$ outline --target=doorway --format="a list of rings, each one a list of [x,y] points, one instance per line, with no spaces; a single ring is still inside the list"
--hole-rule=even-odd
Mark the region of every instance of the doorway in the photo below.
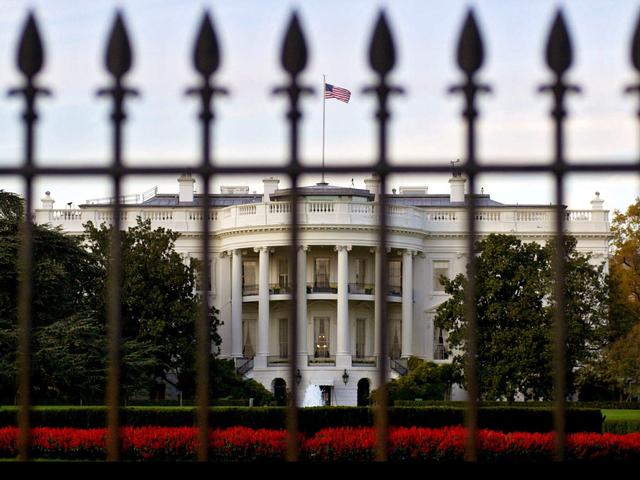
[[[334,387],[327,385],[321,385],[320,388],[321,392],[322,404],[324,406],[331,406],[332,394],[332,388]]]

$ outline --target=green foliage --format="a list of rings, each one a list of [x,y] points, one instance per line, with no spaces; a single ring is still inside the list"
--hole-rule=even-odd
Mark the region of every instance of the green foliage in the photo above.
[[[479,427],[508,432],[514,431],[545,432],[553,430],[553,408],[502,407],[482,407],[479,412]],[[247,426],[253,428],[284,429],[286,424],[286,407],[211,407],[210,412],[210,426],[215,427]],[[300,431],[313,434],[322,428],[344,426],[373,426],[373,409],[362,407],[313,407],[299,410]],[[34,426],[95,428],[104,427],[106,423],[106,407],[48,407],[34,409],[31,422]],[[394,407],[389,409],[389,425],[399,426],[438,427],[464,424],[465,409],[460,407],[426,407],[420,408]],[[163,408],[151,407],[127,407],[122,409],[122,425],[188,426],[195,424],[196,408],[192,407]],[[599,409],[567,409],[567,432],[601,432],[603,419]],[[17,408],[0,408],[0,426],[16,424]]]
[[[63,234],[60,230],[34,224],[34,291],[32,314],[32,386],[34,402],[94,402],[103,400],[106,381],[106,282],[110,268],[112,229],[89,222],[85,227],[85,235],[79,238]],[[193,258],[187,266],[174,248],[179,234],[162,228],[152,229],[150,220],[143,221],[138,218],[136,225],[120,234],[123,271],[122,291],[121,388],[124,399],[147,394],[154,395],[164,381],[171,383],[178,379],[176,387],[193,397],[195,337],[195,322],[199,315],[200,297],[196,290],[197,272],[203,265]],[[13,403],[16,395],[17,287],[20,268],[17,262],[21,224],[24,218],[22,198],[0,190],[0,402]],[[212,360],[212,398],[255,398],[257,403],[269,403],[271,395],[255,381],[245,381],[238,376],[232,366]],[[220,346],[218,311],[212,307],[209,312],[211,343],[216,347]]]
[[[152,394],[161,380],[171,383],[176,375],[179,379],[177,386],[181,391],[190,388],[180,382],[185,379],[181,372],[193,371],[196,336],[194,330],[201,298],[196,292],[196,284],[198,261],[192,260],[187,266],[175,249],[175,242],[180,234],[163,228],[151,229],[151,221],[138,218],[136,225],[121,233],[123,275],[122,292],[122,336],[125,341],[133,341],[145,344],[148,356],[153,360],[146,372],[139,372],[146,376],[147,388]],[[104,322],[106,314],[105,302],[106,282],[110,268],[112,229],[103,225],[98,228],[90,221],[85,226],[84,242],[93,255],[99,269],[92,297],[95,310]],[[211,307],[209,314],[209,324],[212,343],[217,347],[222,342],[216,330],[219,324],[216,308]]]
[[[640,196],[625,212],[615,211],[611,227],[613,239],[614,252],[609,261],[610,276],[609,324],[604,336],[608,343],[599,356],[593,357],[582,375],[581,399],[616,398],[627,400],[640,399]]]
[[[605,419],[603,426],[603,433],[624,434],[640,432],[640,420],[611,420]]]
[[[213,401],[225,399],[245,399],[254,398],[254,406],[269,405],[273,400],[273,395],[258,382],[252,379],[245,379],[240,375],[236,371],[233,360],[215,358],[211,355],[209,365],[209,371],[210,375],[209,390],[210,400]],[[183,388],[183,394],[188,397],[195,398],[196,378],[196,372],[192,365],[179,375],[180,383]]]
[[[513,236],[492,234],[476,244],[477,256],[477,288],[478,352],[477,361],[481,400],[505,399],[513,401],[519,392],[529,399],[550,399],[552,390],[552,347],[554,298],[552,262],[555,247],[552,242],[543,247],[535,243],[525,243]],[[589,256],[576,252],[576,239],[567,236],[565,244],[567,303],[565,313],[568,327],[567,332],[566,376],[569,393],[575,390],[575,376],[577,369],[602,348],[604,331],[607,327],[607,300],[606,277],[601,266],[597,268],[589,265]],[[464,307],[467,284],[467,278],[461,274],[452,279],[443,278],[445,292],[451,297],[438,307],[434,325],[449,332],[448,343],[454,350],[453,364],[464,380],[464,367],[467,357],[465,345],[467,330]]]
[[[451,386],[456,380],[455,367],[449,364],[439,365],[432,362],[424,361],[416,357],[410,357],[408,361],[409,370],[407,374],[388,383],[388,395],[390,404],[397,400],[412,400],[416,399],[433,400],[444,400],[450,390]],[[375,401],[376,395],[376,390],[372,394],[373,401]]]
[[[610,339],[614,341],[628,333],[634,325],[640,324],[640,196],[630,205],[625,213],[615,210],[611,226],[613,237],[614,254],[610,257],[609,266],[611,281],[611,324]]]
[[[77,240],[45,225],[33,225],[33,288],[32,321],[34,338],[39,338],[41,329],[65,330],[64,324],[55,325],[75,315],[85,316],[89,310],[87,302],[96,269],[91,256]],[[17,285],[22,266],[18,265],[18,252],[20,244],[20,231],[24,216],[22,199],[13,193],[0,191],[0,400],[13,402],[16,390],[17,306]],[[47,394],[52,386],[45,382],[49,374],[37,357],[33,364],[34,399]]]

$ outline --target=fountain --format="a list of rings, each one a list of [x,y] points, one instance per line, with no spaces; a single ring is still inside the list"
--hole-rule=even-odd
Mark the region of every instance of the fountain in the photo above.
[[[301,407],[309,407],[322,406],[323,404],[322,393],[320,387],[321,386],[310,384],[306,388]]]

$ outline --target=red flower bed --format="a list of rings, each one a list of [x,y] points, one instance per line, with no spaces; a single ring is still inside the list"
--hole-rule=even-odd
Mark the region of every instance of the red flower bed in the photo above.
[[[408,428],[392,428],[389,433],[389,458],[395,461],[459,461],[463,459],[466,431],[461,426],[433,429],[412,427]],[[197,446],[197,429],[193,427],[122,427],[122,459],[137,460],[195,460]],[[283,460],[286,448],[286,432],[282,430],[251,429],[244,427],[210,430],[209,439],[211,459],[217,461]],[[326,428],[309,437],[300,435],[301,459],[311,461],[373,461],[376,437],[375,429],[368,427],[356,428]],[[48,428],[33,428],[32,433],[32,453],[34,457],[72,459],[103,459],[105,455],[105,429]],[[479,459],[485,461],[546,461],[552,459],[554,450],[553,433],[504,433],[482,429],[479,433]],[[579,433],[567,436],[567,460],[579,461],[620,460],[640,460],[640,433],[622,435]],[[0,457],[16,457],[18,429],[14,427],[0,428]]]

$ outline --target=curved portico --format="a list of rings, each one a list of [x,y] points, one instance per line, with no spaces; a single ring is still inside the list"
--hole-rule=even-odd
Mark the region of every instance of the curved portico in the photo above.
[[[324,365],[342,369],[365,365],[376,366],[378,332],[375,284],[376,264],[380,262],[377,248],[353,244],[325,245],[301,245],[298,250],[298,363],[301,367]],[[236,358],[254,357],[254,369],[267,368],[287,363],[289,351],[283,344],[288,342],[288,335],[284,330],[288,325],[291,277],[288,244],[268,247],[240,248],[229,251],[230,260],[232,356]],[[418,250],[389,248],[388,258],[390,274],[386,298],[390,318],[396,334],[391,336],[389,350],[396,357],[411,355],[410,333],[413,325],[413,259]]]

